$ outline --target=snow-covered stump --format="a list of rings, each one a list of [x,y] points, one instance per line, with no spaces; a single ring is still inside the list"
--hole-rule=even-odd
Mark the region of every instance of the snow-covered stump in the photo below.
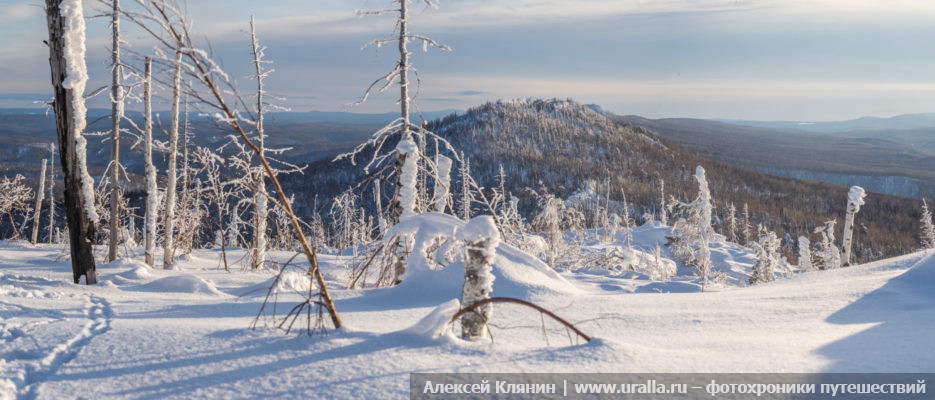
[[[808,238],[804,236],[798,236],[798,250],[799,264],[800,268],[807,271],[814,269],[811,256],[810,247],[811,244]]]
[[[866,195],[865,190],[859,186],[851,186],[848,196],[848,202],[842,242],[843,257],[842,261],[843,265],[850,265],[851,261],[851,254],[853,234],[853,226],[856,214],[864,203],[864,199]]]
[[[456,233],[456,240],[463,240],[466,250],[464,283],[462,290],[462,304],[467,307],[490,297],[494,278],[491,265],[495,257],[495,252],[500,240],[499,232],[492,217],[488,216],[479,216],[469,221],[467,225]],[[467,339],[481,338],[486,337],[487,323],[493,311],[492,302],[476,308],[473,312],[464,314],[461,319],[462,329],[462,338]]]

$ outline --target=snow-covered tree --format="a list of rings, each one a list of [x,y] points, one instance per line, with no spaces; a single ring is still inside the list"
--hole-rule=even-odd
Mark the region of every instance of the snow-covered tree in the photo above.
[[[153,126],[151,101],[152,93],[152,57],[145,57],[144,92],[143,98],[144,108],[143,116],[144,120],[143,134],[144,138],[144,157],[146,201],[144,224],[144,245],[145,263],[151,267],[155,266],[155,249],[157,226],[157,220],[159,212],[159,194],[156,177],[157,173],[152,157],[153,143],[152,130]]]
[[[660,222],[664,225],[668,225],[668,215],[666,203],[665,190],[665,181],[661,179],[659,181],[660,194],[659,203],[659,214]]]
[[[755,252],[757,260],[753,268],[748,281],[751,285],[759,283],[769,282],[775,279],[774,273],[780,268],[780,258],[779,253],[780,241],[774,232],[766,229],[760,225],[759,230],[761,235],[759,239],[748,244]]]
[[[55,223],[55,200],[54,196],[55,178],[55,146],[54,142],[49,143],[50,157],[49,177],[48,182],[49,212],[48,239],[49,244],[53,243],[54,239]]]
[[[728,241],[735,242],[737,241],[737,220],[736,216],[737,210],[733,203],[730,203],[728,209],[727,232],[726,236]]]
[[[808,238],[804,236],[798,236],[798,251],[799,265],[802,269],[807,271],[813,269],[812,257],[810,249],[811,244]]]
[[[935,225],[933,225],[932,216],[925,199],[922,200],[922,214],[920,220],[921,224],[920,241],[923,248],[930,249],[935,248]]]
[[[379,131],[369,140],[350,153],[343,154],[336,159],[348,157],[353,161],[353,156],[360,152],[366,146],[375,145],[374,159],[368,165],[365,170],[379,158],[381,162],[385,157],[378,156],[386,137],[398,133],[400,140],[393,155],[395,159],[396,193],[393,197],[389,209],[389,224],[394,225],[405,215],[414,215],[417,196],[420,190],[417,186],[420,162],[426,162],[422,158],[424,154],[417,142],[424,144],[427,135],[436,140],[444,140],[410,122],[410,108],[412,100],[410,93],[411,81],[408,74],[414,70],[409,58],[411,53],[408,48],[409,41],[421,41],[423,52],[430,46],[449,51],[449,47],[438,43],[426,36],[409,33],[409,3],[413,0],[392,0],[399,7],[387,10],[358,12],[362,15],[377,15],[389,13],[396,14],[395,35],[388,38],[372,40],[363,47],[374,46],[378,48],[388,43],[396,43],[399,54],[398,62],[390,72],[375,80],[367,89],[363,97],[357,104],[364,102],[375,87],[382,92],[398,82],[399,92],[400,117]],[[422,0],[426,5],[433,8],[437,7],[437,0]]]
[[[433,195],[433,211],[441,213],[444,213],[448,204],[450,188],[450,180],[452,164],[452,160],[448,157],[441,155],[436,155],[436,163],[438,174],[435,184]]]
[[[164,251],[163,268],[168,270],[173,262],[173,254],[175,246],[176,212],[177,170],[180,102],[182,88],[181,83],[183,50],[185,43],[180,40],[176,40],[175,47],[175,57],[173,65],[174,70],[173,75],[171,109],[171,120],[169,128],[169,150],[167,172],[167,183],[165,191],[164,238]]]
[[[111,160],[110,164],[111,174],[110,181],[111,187],[110,200],[109,237],[108,261],[116,260],[119,256],[119,232],[120,210],[119,206],[121,202],[119,184],[121,168],[119,159],[120,141],[120,124],[124,116],[124,89],[122,83],[122,72],[123,68],[121,61],[120,17],[122,13],[119,0],[110,0],[112,4],[111,22],[112,34],[112,75],[111,96],[112,110],[111,117],[112,121],[111,138]]]
[[[850,265],[851,261],[851,254],[854,222],[856,215],[860,208],[864,203],[864,199],[866,195],[865,190],[859,186],[852,186],[849,191],[845,223],[844,227],[842,247],[843,251],[843,265]]]
[[[751,239],[751,224],[748,204],[744,202],[743,213],[743,219],[741,223],[741,230],[743,237],[743,243],[748,243]]]
[[[471,219],[471,206],[474,201],[473,192],[471,186],[470,164],[469,159],[465,158],[462,153],[462,160],[459,171],[462,185],[461,192],[460,208],[461,210],[461,219],[467,221]]]
[[[21,214],[24,220],[20,223],[25,223],[25,218],[30,210],[29,203],[33,196],[32,189],[25,184],[25,179],[22,175],[18,174],[12,178],[4,177],[0,180],[0,218],[7,217],[11,224],[14,234],[13,239],[20,239],[20,231],[17,227],[17,223],[13,214]]]
[[[836,219],[830,219],[822,226],[817,227],[814,232],[821,235],[821,240],[818,251],[816,253],[813,261],[818,270],[841,268],[841,255],[840,251],[834,243],[835,239],[834,227],[836,223]]]
[[[43,159],[41,165],[41,171],[39,177],[39,184],[36,193],[36,200],[33,215],[33,227],[31,241],[32,245],[36,245],[38,240],[38,235],[40,224],[40,217],[43,199],[45,194],[44,187],[45,186],[47,159]]]
[[[712,266],[709,246],[714,237],[714,232],[711,222],[712,211],[713,207],[709,188],[703,167],[697,166],[694,176],[699,186],[698,194],[695,200],[690,203],[682,204],[684,212],[684,217],[679,219],[673,227],[674,238],[673,247],[673,253],[686,265],[695,267],[697,276],[702,280],[702,291],[706,287]]]
[[[461,302],[466,307],[488,298],[493,289],[494,277],[492,273],[492,266],[500,240],[499,232],[494,221],[491,216],[479,216],[470,221],[456,233],[456,240],[463,241],[466,252],[464,261],[465,271]],[[487,322],[492,315],[493,307],[491,303],[486,305],[476,308],[474,312],[464,314],[461,319],[463,339],[486,338]]]
[[[54,99],[52,108],[55,114],[61,161],[65,177],[65,206],[70,238],[71,258],[74,282],[78,284],[83,276],[86,284],[97,284],[92,246],[98,216],[94,208],[94,197],[93,180],[87,171],[86,140],[83,136],[86,125],[86,109],[84,93],[88,77],[85,61],[85,24],[82,0],[45,0],[49,37],[48,44]]]

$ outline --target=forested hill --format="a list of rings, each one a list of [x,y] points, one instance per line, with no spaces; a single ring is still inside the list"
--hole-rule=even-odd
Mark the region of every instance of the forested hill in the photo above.
[[[488,103],[428,124],[428,128],[446,139],[470,161],[471,173],[481,186],[489,188],[499,185],[498,171],[501,165],[505,173],[507,190],[521,199],[521,208],[528,217],[536,209],[530,189],[545,189],[565,199],[589,183],[603,194],[609,188],[611,200],[622,200],[624,192],[638,215],[655,215],[659,208],[660,180],[665,180],[665,194],[686,202],[693,199],[698,188],[692,176],[696,165],[702,165],[706,169],[714,199],[717,219],[723,221],[732,202],[739,211],[748,203],[753,224],[763,223],[782,237],[787,233],[794,237],[805,235],[815,240],[812,230],[828,219],[837,218],[840,232],[846,205],[847,186],[783,178],[707,159],[667,139],[655,136],[646,130],[611,120],[589,107],[570,100],[509,100]],[[859,260],[905,253],[916,247],[920,204],[908,198],[871,193],[858,216],[855,253]],[[318,205],[325,204],[323,200],[364,179],[362,169],[344,161],[338,163],[322,162],[313,164],[304,176],[289,178],[292,182],[320,195]],[[456,164],[452,176],[454,192],[460,187]],[[309,210],[311,197],[298,200],[300,207]],[[721,232],[726,224],[716,225]],[[363,198],[371,199],[369,192]]]

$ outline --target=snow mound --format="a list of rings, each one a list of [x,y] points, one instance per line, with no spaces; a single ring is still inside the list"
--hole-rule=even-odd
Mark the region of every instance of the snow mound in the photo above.
[[[150,268],[146,266],[138,266],[134,269],[115,275],[122,278],[132,280],[142,280],[151,278],[153,275]]]
[[[147,292],[163,292],[180,293],[203,294],[224,295],[212,283],[205,280],[203,278],[192,275],[180,275],[178,276],[172,276],[156,280],[152,282],[130,288],[128,290]]]
[[[426,213],[405,219],[388,231],[385,238],[406,234],[415,236],[413,250],[407,262],[407,268],[402,282],[395,287],[376,289],[364,296],[342,300],[344,307],[361,307],[368,308],[390,303],[403,307],[436,305],[461,294],[464,277],[463,261],[455,261],[441,269],[432,269],[425,254],[437,237],[452,238],[467,224],[452,216],[439,213]],[[495,277],[492,295],[530,299],[546,295],[576,294],[582,292],[537,258],[502,242],[496,249],[491,271]],[[444,248],[432,254],[443,253]],[[448,246],[458,245],[449,241]]]
[[[404,330],[403,333],[416,337],[432,340],[444,335],[452,335],[448,330],[446,334],[446,329],[452,316],[460,310],[460,301],[457,299],[451,299],[437,307],[411,327]]]

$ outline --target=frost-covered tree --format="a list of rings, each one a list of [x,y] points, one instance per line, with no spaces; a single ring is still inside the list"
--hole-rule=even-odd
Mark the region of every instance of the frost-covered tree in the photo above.
[[[386,10],[357,12],[362,15],[396,14],[395,33],[393,37],[371,40],[364,47],[374,46],[378,48],[388,43],[396,43],[399,55],[398,61],[392,70],[372,83],[367,89],[363,97],[357,104],[363,103],[375,88],[382,92],[398,82],[399,92],[400,117],[379,131],[369,140],[350,153],[341,155],[337,159],[350,156],[353,162],[353,156],[365,147],[371,145],[376,145],[375,157],[365,170],[377,160],[380,149],[387,136],[398,133],[400,138],[393,155],[395,159],[396,192],[392,198],[389,210],[389,223],[394,226],[401,218],[415,213],[416,200],[419,192],[417,186],[420,161],[425,161],[417,141],[424,144],[427,136],[431,136],[436,140],[442,139],[410,122],[410,108],[412,100],[410,93],[411,81],[408,74],[414,70],[409,58],[411,53],[408,48],[409,41],[421,41],[423,52],[430,46],[449,51],[449,47],[438,43],[428,37],[409,33],[409,3],[413,0],[393,0],[393,4],[398,4],[398,8]],[[422,0],[426,5],[433,8],[437,7],[437,0]]]
[[[0,218],[7,217],[11,224],[14,234],[13,239],[20,239],[20,231],[17,227],[17,223],[14,217],[14,213],[23,216],[23,223],[25,223],[25,218],[30,210],[29,203],[33,196],[32,189],[25,184],[25,179],[22,175],[18,174],[12,178],[4,177],[0,180]]]
[[[660,194],[659,201],[659,216],[661,224],[665,226],[668,224],[668,215],[666,203],[665,190],[665,181],[661,179],[659,181]]]
[[[151,267],[155,266],[155,249],[157,226],[157,220],[159,212],[159,193],[157,185],[157,171],[152,159],[153,143],[152,130],[153,126],[151,101],[152,93],[152,57],[145,57],[143,100],[144,110],[143,114],[144,120],[143,134],[144,138],[144,165],[146,200],[144,223],[144,245],[145,263]]]
[[[741,223],[741,230],[743,237],[743,243],[748,243],[751,239],[751,224],[748,204],[744,202],[743,213],[743,219]]]
[[[41,165],[41,171],[39,177],[39,184],[36,193],[36,200],[33,215],[33,227],[31,241],[32,245],[36,245],[38,240],[38,235],[40,224],[40,217],[42,204],[45,192],[44,190],[46,174],[47,159],[43,159]]]
[[[727,231],[727,237],[728,241],[735,242],[737,241],[737,220],[736,216],[737,210],[733,203],[730,203],[728,208]]]
[[[834,243],[835,239],[834,227],[836,223],[836,219],[830,219],[822,226],[817,227],[814,232],[821,235],[821,240],[818,250],[815,255],[814,263],[818,270],[836,269],[841,267],[841,255],[840,251]]]
[[[460,206],[461,212],[461,219],[467,221],[471,219],[471,206],[474,201],[473,192],[471,189],[471,185],[470,164],[469,159],[465,158],[462,153],[462,160],[459,172],[462,184]]]
[[[923,248],[928,249],[935,248],[935,225],[933,225],[932,216],[925,199],[922,200],[922,212],[920,220],[921,224],[920,241]]]
[[[49,177],[48,182],[49,212],[48,239],[48,243],[52,244],[54,240],[55,222],[55,200],[54,196],[55,178],[55,146],[54,142],[49,143],[50,157]]]
[[[866,195],[865,190],[859,186],[852,186],[849,191],[845,223],[844,227],[842,247],[843,251],[843,265],[850,265],[851,261],[851,254],[853,234],[853,228],[856,215],[860,208],[864,203],[864,199]]]
[[[448,204],[450,188],[450,179],[452,164],[452,160],[448,157],[441,155],[437,155],[435,163],[436,163],[438,174],[435,184],[433,195],[433,211],[441,213],[444,213]]]
[[[780,241],[774,232],[766,229],[760,225],[759,230],[761,235],[759,239],[748,244],[755,252],[757,260],[753,268],[748,281],[750,285],[773,281],[775,277],[774,273],[780,268],[780,258],[779,253]]]
[[[182,60],[185,43],[177,39],[174,44],[175,57],[173,65],[173,75],[171,109],[171,119],[169,129],[169,148],[167,172],[167,182],[165,191],[164,222],[164,249],[163,268],[168,270],[173,262],[173,253],[176,243],[175,233],[176,227],[176,202],[177,180],[177,164],[178,148],[180,101],[182,88],[181,84],[182,76]]]
[[[108,261],[113,261],[119,257],[118,249],[120,236],[119,232],[120,210],[119,206],[121,202],[119,184],[121,168],[119,159],[120,133],[121,122],[124,117],[124,89],[122,83],[122,76],[120,26],[120,17],[122,13],[120,6],[120,0],[110,0],[112,4],[111,22],[112,34],[112,58],[111,71],[112,75],[111,96],[112,109],[111,118],[111,160],[110,165],[111,173],[110,182],[111,186],[110,199],[109,236]]]
[[[798,252],[799,264],[800,268],[807,271],[813,269],[812,257],[810,249],[811,244],[808,238],[804,236],[798,236]]]
[[[65,177],[65,207],[69,231],[73,277],[74,283],[79,283],[83,277],[86,284],[97,284],[92,246],[98,216],[94,208],[94,197],[93,180],[87,171],[86,150],[86,140],[83,136],[86,125],[86,108],[84,100],[84,92],[88,78],[85,60],[85,24],[82,0],[45,0],[49,37],[48,43],[54,99],[53,103],[62,167]]]
[[[466,252],[464,264],[465,270],[461,301],[464,307],[468,307],[480,301],[488,298],[493,289],[494,277],[492,273],[492,266],[500,240],[499,232],[492,217],[488,216],[479,216],[470,221],[456,233],[456,240],[463,241]],[[474,312],[464,314],[461,319],[463,339],[486,338],[487,322],[492,314],[493,308],[491,303],[476,308]]]
[[[684,212],[684,217],[679,219],[673,227],[674,239],[673,246],[675,246],[673,253],[686,265],[695,267],[697,276],[702,280],[702,291],[706,286],[712,266],[709,246],[714,237],[714,232],[711,222],[713,205],[704,168],[697,165],[694,177],[699,184],[698,194],[695,200],[690,203],[682,204]]]

